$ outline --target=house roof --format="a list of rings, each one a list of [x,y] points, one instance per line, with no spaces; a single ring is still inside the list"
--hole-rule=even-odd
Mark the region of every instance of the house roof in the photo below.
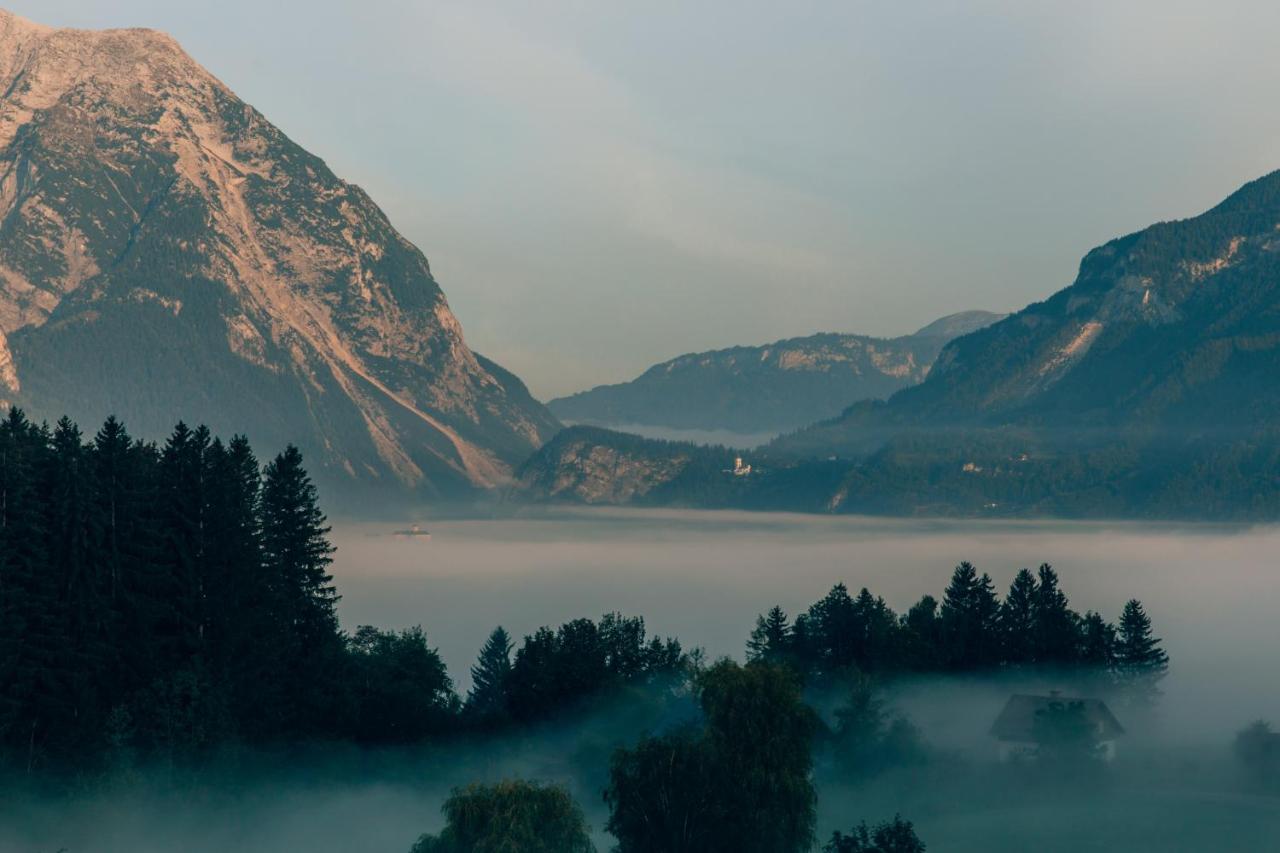
[[[1052,695],[1046,696],[1038,695],[1016,694],[1010,697],[1004,708],[993,724],[990,734],[1001,740],[1024,742],[1035,742],[1037,738],[1035,730],[1037,715],[1047,711],[1054,702],[1065,706],[1080,705],[1086,718],[1094,727],[1099,740],[1108,740],[1124,733],[1124,729],[1104,702],[1098,699]]]

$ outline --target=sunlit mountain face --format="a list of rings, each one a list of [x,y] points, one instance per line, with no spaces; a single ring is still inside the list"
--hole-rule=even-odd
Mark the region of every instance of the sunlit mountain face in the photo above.
[[[425,257],[398,233],[363,190],[342,180],[194,61],[168,35],[148,30],[84,31],[46,28],[6,13],[0,16],[0,168],[0,211],[0,397],[42,416],[72,415],[90,423],[116,413],[139,435],[162,436],[179,416],[228,432],[246,432],[265,445],[300,444],[323,482],[354,492],[440,497],[494,487],[555,428],[555,421],[514,376],[470,350]]]

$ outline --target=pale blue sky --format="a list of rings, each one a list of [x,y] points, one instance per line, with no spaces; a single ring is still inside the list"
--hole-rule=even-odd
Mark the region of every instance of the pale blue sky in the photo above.
[[[1069,283],[1082,253],[1112,236],[1207,208],[1245,181],[1279,167],[1280,4],[1244,2],[903,2],[512,2],[176,2],[169,0],[9,0],[12,10],[43,23],[83,27],[150,26],[171,32],[193,55],[292,137],[373,195],[405,234],[426,252],[473,346],[519,373],[543,398],[635,375],[652,362],[687,351],[824,331],[905,333],[945,313],[969,308],[1016,309]]]

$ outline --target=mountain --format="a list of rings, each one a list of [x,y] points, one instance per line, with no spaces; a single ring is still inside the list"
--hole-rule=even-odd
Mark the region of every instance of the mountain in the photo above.
[[[680,483],[676,499],[711,505],[823,506],[832,511],[908,514],[1036,515],[1280,519],[1280,331],[1280,171],[1246,185],[1214,208],[1191,219],[1160,223],[1103,245],[1085,255],[1074,283],[1045,300],[944,346],[926,380],[885,400],[856,403],[835,418],[780,437],[747,460],[758,468],[734,493],[712,487],[717,475],[700,484]],[[582,446],[575,456],[588,459],[595,450]]]
[[[975,334],[955,340],[943,350],[927,382],[897,394],[885,405],[852,407],[840,417],[780,440],[774,449],[785,452],[858,452],[905,428],[921,434],[938,428],[1020,428],[1059,442],[1111,442],[1120,437],[1159,438],[1173,443],[1206,438],[1238,438],[1280,425],[1280,387],[1273,381],[1280,366],[1280,171],[1248,184],[1206,213],[1187,220],[1161,223],[1112,241],[1086,254],[1074,284]]]
[[[240,99],[164,34],[142,29],[91,31],[47,28],[0,11],[0,332],[0,399],[47,418],[66,413],[86,424],[117,413],[138,436],[163,437],[179,416],[225,433],[244,432],[262,449],[298,443],[320,480],[338,487],[338,495],[401,494],[430,499],[465,494],[506,483],[514,467],[559,427],[516,377],[470,350],[423,253],[401,236],[363,190],[344,181]]]
[[[725,430],[737,433],[782,432],[835,416],[851,403],[866,399],[881,399],[924,378],[945,343],[997,321],[1004,316],[981,311],[969,311],[942,318],[913,334],[885,340],[861,335],[828,333],[784,340],[761,346],[743,346],[681,356],[653,366],[631,382],[599,387],[548,402],[549,409],[564,421],[597,425],[647,425],[680,429]]]
[[[569,426],[540,449],[519,469],[518,493],[522,499],[537,502],[561,502],[601,505],[724,507],[821,512],[827,509],[828,497],[840,487],[845,469],[824,461],[791,463],[772,469],[745,464],[740,451],[690,442],[653,439],[591,426]]]

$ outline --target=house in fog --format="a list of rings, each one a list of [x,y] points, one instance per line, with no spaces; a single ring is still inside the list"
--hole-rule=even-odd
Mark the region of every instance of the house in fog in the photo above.
[[[1124,734],[1124,729],[1105,703],[1099,699],[1067,697],[1053,691],[1050,695],[1016,694],[1010,697],[989,732],[998,742],[999,756],[1002,761],[1033,760],[1040,755],[1042,749],[1070,746],[1095,750],[1098,757],[1108,761],[1114,759],[1116,738]]]

